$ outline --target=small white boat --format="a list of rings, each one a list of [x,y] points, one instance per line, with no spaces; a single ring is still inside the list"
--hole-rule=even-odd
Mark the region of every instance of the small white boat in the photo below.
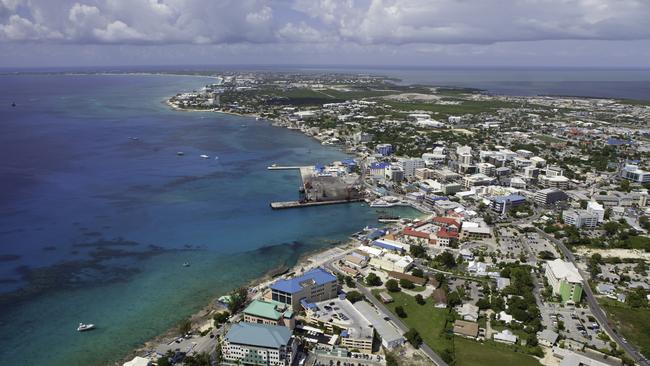
[[[204,159],[209,159],[209,156],[207,155],[203,155],[205,154],[199,156]]]
[[[138,141],[140,139],[137,137],[129,137],[129,139],[134,141]]]
[[[188,262],[184,262],[183,265],[183,267],[189,267],[190,265],[190,263]]]
[[[77,329],[77,331],[81,332],[90,330],[95,328],[95,325],[93,324],[89,324],[79,323],[79,325]]]
[[[184,154],[184,152],[180,151],[178,152],[177,153],[178,156],[183,156]]]

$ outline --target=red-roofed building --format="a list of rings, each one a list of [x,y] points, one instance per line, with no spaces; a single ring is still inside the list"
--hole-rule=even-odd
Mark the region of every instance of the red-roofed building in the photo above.
[[[439,246],[448,247],[454,246],[457,241],[459,237],[459,233],[455,230],[445,229],[440,229],[435,235],[435,245]]]

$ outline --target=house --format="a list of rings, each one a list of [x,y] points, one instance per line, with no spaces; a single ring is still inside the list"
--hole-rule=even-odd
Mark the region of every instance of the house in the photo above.
[[[608,295],[613,295],[616,291],[616,290],[615,286],[608,284],[603,283],[599,283],[596,287],[596,289],[599,294]]]
[[[391,295],[384,291],[379,294],[379,297],[382,302],[386,304],[386,303],[390,303],[393,302],[393,299]]]
[[[285,326],[292,330],[295,326],[295,319],[293,310],[287,304],[270,301],[258,300],[253,300],[243,311],[243,321],[249,323],[273,325]]]
[[[496,286],[498,291],[501,291],[510,285],[510,279],[505,277],[498,277],[494,280],[496,281]]]
[[[260,365],[283,366],[291,365],[297,349],[297,342],[293,342],[291,332],[287,327],[274,325],[256,324],[241,322],[232,325],[222,340],[222,350],[224,360],[228,362],[245,364],[250,365]]]
[[[512,333],[509,329],[506,329],[498,333],[493,334],[493,339],[497,342],[499,342],[509,344],[515,344],[517,341],[518,337]]]
[[[398,280],[403,279],[407,280],[415,284],[420,286],[425,285],[426,281],[426,279],[424,278],[405,273],[393,271],[387,271],[388,276],[391,277],[398,279]]]
[[[475,322],[478,320],[479,316],[479,310],[478,306],[468,303],[464,303],[463,305],[457,308],[457,311],[463,320],[465,320]]]
[[[448,301],[446,292],[442,289],[441,288],[437,288],[432,292],[431,297],[434,307],[439,308],[445,308],[447,307],[447,303]]]
[[[468,272],[473,273],[480,276],[488,274],[487,273],[487,264],[483,262],[473,261],[469,261],[468,264],[467,268]]]
[[[271,290],[271,300],[290,305],[294,311],[299,311],[308,303],[330,299],[337,296],[338,288],[337,278],[323,268],[318,267],[294,278],[278,280],[269,286]]]
[[[537,333],[538,342],[543,345],[549,347],[550,347],[554,346],[558,339],[559,335],[555,332],[549,329],[546,329],[542,331]]]
[[[454,324],[453,333],[457,335],[469,338],[477,338],[478,334],[479,327],[477,323],[461,320],[457,320]]]
[[[514,319],[512,315],[508,314],[504,311],[501,311],[501,312],[497,314],[496,319],[500,321],[502,321],[506,324],[510,324]]]

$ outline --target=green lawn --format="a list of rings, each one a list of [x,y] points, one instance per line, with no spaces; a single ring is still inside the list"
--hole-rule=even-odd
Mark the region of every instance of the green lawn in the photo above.
[[[645,236],[630,236],[626,241],[626,242],[630,248],[634,249],[643,250],[647,252],[650,251],[650,238],[649,238]]]
[[[414,298],[404,293],[399,292],[390,294],[395,301],[385,305],[393,312],[396,306],[402,306],[407,314],[402,320],[406,325],[417,330],[425,343],[431,347],[436,353],[441,353],[446,349],[455,349],[456,361],[455,366],[478,366],[505,365],[540,366],[537,360],[531,356],[521,353],[515,352],[512,347],[491,342],[483,344],[478,342],[458,337],[449,337],[444,330],[449,309],[438,309],[433,306],[429,297],[424,305],[420,305],[415,302]],[[377,289],[372,291],[375,296],[384,289]]]
[[[455,343],[456,361],[455,366],[501,366],[505,365],[518,366],[539,366],[540,364],[534,357],[521,353],[513,351],[511,347],[504,345],[491,342],[482,343],[459,337],[455,337]]]
[[[536,138],[546,143],[558,143],[565,142],[564,140],[548,135],[535,135]]]
[[[601,303],[608,316],[615,327],[626,339],[637,347],[645,357],[650,357],[650,308],[634,309],[624,305],[620,305],[612,301],[603,300]]]
[[[396,306],[402,306],[407,314],[407,318],[402,318],[402,321],[408,326],[417,330],[423,339],[423,341],[431,347],[437,353],[441,352],[446,348],[451,348],[451,341],[445,337],[443,331],[448,313],[448,309],[438,309],[433,306],[430,298],[426,298],[426,303],[422,305],[417,304],[412,296],[399,292],[390,294],[394,301],[386,305],[393,313]],[[375,295],[384,290],[373,290]]]

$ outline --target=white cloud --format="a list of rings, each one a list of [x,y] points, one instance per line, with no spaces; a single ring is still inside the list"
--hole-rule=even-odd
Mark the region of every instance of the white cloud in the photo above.
[[[290,3],[264,0],[0,0],[0,41],[9,42],[32,41],[53,41],[68,43],[115,44],[219,44],[282,43],[388,45],[423,44],[480,44],[548,40],[641,40],[650,38],[650,1],[646,0],[323,0],[294,0]]]

